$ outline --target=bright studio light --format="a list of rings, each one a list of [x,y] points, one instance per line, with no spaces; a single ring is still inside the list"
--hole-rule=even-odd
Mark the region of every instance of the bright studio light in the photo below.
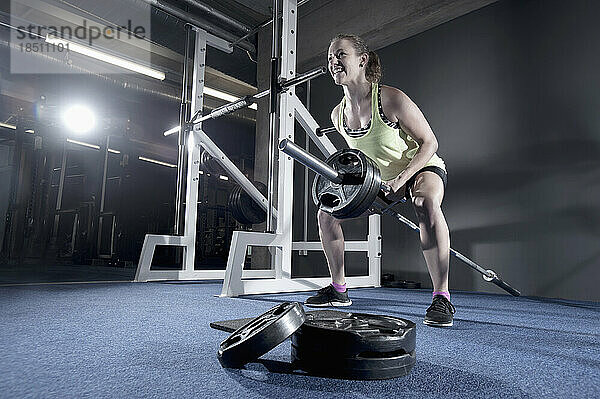
[[[95,116],[92,111],[88,108],[84,106],[80,105],[76,105],[68,108],[63,115],[64,122],[68,129],[76,133],[85,133],[92,129],[95,125]]]

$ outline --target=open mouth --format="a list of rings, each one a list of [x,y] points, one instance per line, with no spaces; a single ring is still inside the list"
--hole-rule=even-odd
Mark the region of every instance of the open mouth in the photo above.
[[[331,69],[332,76],[340,73],[345,72],[345,69],[341,66],[336,66]]]

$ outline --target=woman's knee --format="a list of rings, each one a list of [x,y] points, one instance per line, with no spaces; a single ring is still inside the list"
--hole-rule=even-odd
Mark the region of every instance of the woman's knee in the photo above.
[[[413,205],[417,213],[420,218],[432,219],[434,215],[441,211],[441,203],[434,198],[422,195],[414,195],[412,201]]]
[[[340,224],[340,220],[325,212],[321,210],[317,210],[317,217],[319,228],[322,229],[328,230]]]

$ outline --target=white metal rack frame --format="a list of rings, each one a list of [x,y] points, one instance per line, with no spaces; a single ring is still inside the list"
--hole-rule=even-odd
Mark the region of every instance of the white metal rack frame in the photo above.
[[[136,274],[135,281],[180,280],[224,279],[221,295],[231,297],[240,295],[314,290],[330,283],[330,278],[292,278],[292,251],[322,251],[321,242],[292,242],[292,209],[294,194],[292,185],[294,161],[283,153],[279,155],[277,171],[278,175],[277,206],[272,211],[277,224],[274,233],[234,231],[232,239],[226,270],[194,270],[194,253],[196,236],[197,206],[185,206],[184,236],[147,234],[145,238]],[[267,200],[259,191],[202,130],[201,123],[195,123],[189,136],[187,144],[188,155],[186,184],[186,204],[197,204],[200,156],[202,147],[215,158],[230,176],[248,192],[250,196],[266,210],[268,206]],[[296,119],[326,158],[337,150],[326,136],[319,137],[316,133],[318,124],[296,95],[294,87],[290,87],[279,95],[279,141],[283,139],[294,140],[294,124]],[[368,257],[368,275],[345,278],[349,287],[376,287],[380,285],[381,265],[381,239],[380,214],[369,215],[369,227],[366,241],[349,241],[345,243],[345,250],[366,252]],[[283,16],[281,46],[281,79],[285,80],[295,77],[296,70],[297,0],[283,0]],[[202,103],[207,32],[196,28],[192,98],[192,115],[202,108]],[[156,245],[182,246],[184,254],[182,270],[151,270],[152,259]],[[272,247],[276,250],[271,270],[243,270],[248,246]]]

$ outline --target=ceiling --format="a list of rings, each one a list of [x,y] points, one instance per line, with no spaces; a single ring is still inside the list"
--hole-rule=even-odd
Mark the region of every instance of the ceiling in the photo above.
[[[100,2],[93,0],[12,0],[26,4],[34,4],[33,9],[21,14],[30,22],[40,25],[77,25],[82,17],[92,20],[107,22],[119,21],[131,13],[146,12],[151,22],[150,35],[143,48],[133,46],[128,43],[113,41],[108,49],[117,55],[122,54],[132,59],[150,57],[152,66],[166,73],[166,80],[160,81],[136,74],[119,75],[88,72],[92,79],[115,90],[111,95],[135,97],[134,103],[142,103],[152,98],[158,101],[165,101],[174,105],[180,101],[182,70],[186,22],[194,22],[216,36],[224,37],[230,41],[240,37],[270,19],[273,1],[267,0],[106,0]],[[298,36],[297,58],[299,72],[323,63],[329,39],[341,32],[354,33],[362,36],[371,48],[375,50],[420,33],[496,1],[496,0],[310,0],[300,2],[298,13]],[[230,54],[211,48],[207,52],[207,70],[206,83],[239,96],[253,93],[256,87],[258,35],[252,34],[235,47]],[[10,43],[9,28],[0,25],[0,119],[6,120],[15,108],[15,104],[32,103],[38,99],[42,89],[68,92],[64,87],[70,83],[48,83],[57,79],[51,75],[39,76],[15,75],[8,65]],[[0,21],[6,24],[12,23],[8,2],[4,2],[0,7]],[[212,107],[220,105],[220,101],[207,99],[206,104]],[[270,24],[262,30],[261,38],[269,35]],[[52,62],[52,55],[45,54],[42,62]],[[56,64],[65,60],[55,59]],[[63,76],[61,82],[67,82]]]
[[[327,47],[331,38],[340,33],[353,33],[361,36],[373,51],[418,34],[497,1],[498,0],[371,0],[367,1],[347,0],[323,0],[321,1],[312,1],[300,9],[298,30],[301,38],[298,42],[298,62],[300,66],[309,69],[324,62]]]
[[[33,11],[21,14],[35,24],[49,26],[77,25],[82,17],[102,23],[122,21],[127,15],[142,15],[147,12],[151,19],[150,39],[145,48],[134,48],[127,43],[112,40],[108,49],[117,54],[124,54],[133,59],[144,59],[150,50],[153,65],[167,73],[167,82],[178,86],[181,78],[181,65],[184,46],[185,22],[195,22],[202,25],[210,33],[232,40],[240,37],[270,18],[273,3],[269,0],[114,0],[99,2],[95,0],[12,0],[12,3],[34,3]],[[354,33],[362,36],[372,49],[378,49],[417,34],[496,1],[495,0],[305,0],[300,2],[298,29],[299,36],[297,57],[298,65],[307,68],[317,65],[323,57],[329,38],[340,32]],[[256,82],[256,68],[251,59],[256,59],[257,35],[253,34],[241,42],[232,54],[208,52],[210,65],[225,73],[251,84]]]

